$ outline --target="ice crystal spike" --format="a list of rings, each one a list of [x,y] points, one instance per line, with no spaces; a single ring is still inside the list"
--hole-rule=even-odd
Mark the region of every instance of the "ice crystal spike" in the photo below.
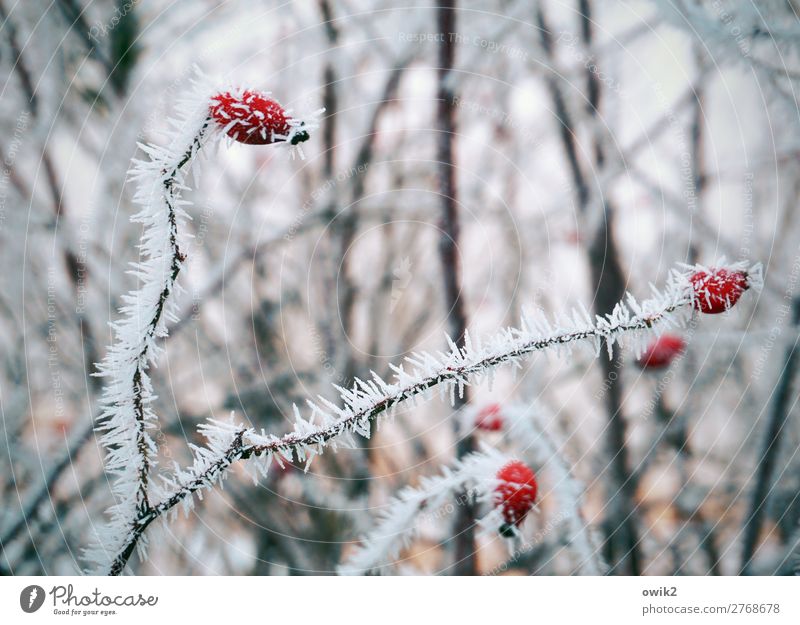
[[[359,548],[338,570],[343,574],[362,574],[377,571],[387,567],[414,534],[421,514],[434,513],[451,499],[468,489],[477,501],[490,501],[497,483],[495,476],[501,467],[509,462],[510,458],[486,446],[478,452],[470,454],[451,468],[445,466],[439,476],[422,478],[420,488],[405,487],[389,504],[376,527],[363,539]],[[489,514],[478,522],[484,527],[496,525],[496,515]]]
[[[96,375],[106,378],[100,418],[101,441],[106,447],[106,468],[114,477],[113,493],[117,503],[109,509],[109,524],[97,532],[85,555],[93,571],[119,573],[135,546],[143,558],[146,544],[141,535],[141,520],[159,514],[163,504],[152,504],[153,498],[182,503],[187,511],[192,499],[184,495],[176,500],[165,494],[164,485],[178,483],[192,486],[191,493],[216,483],[225,470],[239,456],[228,454],[229,448],[243,434],[238,428],[217,422],[203,426],[200,431],[209,439],[208,449],[196,449],[194,466],[187,471],[176,470],[175,480],[150,480],[156,449],[149,431],[156,425],[157,417],[151,406],[155,398],[148,372],[162,352],[156,341],[167,336],[167,322],[178,320],[175,295],[182,292],[176,280],[186,260],[182,251],[184,222],[189,219],[181,193],[187,190],[185,170],[206,145],[219,142],[224,133],[222,127],[213,120],[211,108],[212,96],[224,90],[195,70],[191,88],[175,105],[175,117],[167,122],[171,134],[165,146],[138,143],[146,158],[134,160],[129,176],[137,188],[134,199],[141,209],[130,219],[144,227],[138,250],[141,260],[133,264],[131,272],[141,284],[140,288],[123,296],[122,319],[113,323],[114,341]],[[301,435],[309,433],[314,427],[298,417],[296,431]],[[293,125],[289,138],[300,136]],[[300,132],[305,132],[313,126],[313,120]]]
[[[208,104],[211,92],[206,81],[199,80],[194,95],[179,106],[178,129],[168,147],[141,146],[150,159],[135,162],[131,177],[139,185],[135,200],[143,207],[132,219],[145,227],[139,251],[144,260],[132,268],[144,286],[124,297],[123,319],[113,324],[116,341],[97,373],[106,377],[101,441],[107,446],[107,469],[115,475],[114,494],[118,503],[109,510],[110,520],[86,554],[97,571],[119,573],[135,548],[144,556],[143,533],[149,523],[180,506],[187,514],[203,491],[221,482],[230,466],[241,459],[253,462],[252,478],[266,475],[272,461],[303,461],[306,469],[327,445],[352,445],[352,434],[369,437],[372,423],[379,425],[402,402],[427,397],[436,385],[453,403],[469,384],[491,378],[493,371],[504,364],[518,369],[522,358],[539,351],[568,353],[577,346],[588,346],[599,356],[604,346],[610,356],[615,345],[627,339],[638,349],[665,329],[685,326],[692,314],[695,295],[689,278],[699,267],[671,271],[663,290],[652,289],[652,296],[641,303],[629,295],[607,315],[591,318],[585,308],[550,319],[541,314],[525,314],[520,328],[506,328],[480,341],[469,337],[461,348],[446,336],[449,350],[435,354],[424,352],[410,354],[403,365],[390,365],[395,379],[386,382],[373,372],[368,380],[356,379],[350,388],[338,387],[339,403],[322,398],[308,404],[308,419],[296,407],[293,431],[279,437],[229,422],[210,421],[199,428],[208,441],[205,447],[193,447],[194,461],[186,470],[176,467],[174,477],[157,482],[148,480],[156,447],[148,432],[158,418],[150,406],[155,398],[147,371],[160,353],[156,339],[167,335],[166,319],[176,318],[174,295],[178,290],[175,280],[183,264],[180,228],[187,216],[179,193],[185,189],[183,169],[203,146],[223,134],[222,126],[210,122]],[[345,568],[349,573],[380,568],[413,529],[413,523],[420,508],[427,508],[469,482],[477,494],[489,492],[499,455],[486,448],[435,478],[424,480],[420,491],[404,490],[394,502],[387,517]],[[761,285],[761,266],[715,264],[746,273],[749,287],[756,291]],[[502,520],[492,512],[480,521],[483,527],[498,527]]]

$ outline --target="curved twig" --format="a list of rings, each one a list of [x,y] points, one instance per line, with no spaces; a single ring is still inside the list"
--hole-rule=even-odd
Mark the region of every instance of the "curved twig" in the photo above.
[[[136,520],[150,511],[150,474],[154,463],[155,443],[146,430],[158,419],[150,407],[154,397],[147,370],[161,352],[156,340],[167,336],[167,320],[176,318],[173,295],[178,288],[176,282],[185,258],[180,246],[178,232],[181,222],[188,217],[182,207],[181,192],[185,189],[183,169],[194,159],[215,128],[209,115],[207,86],[199,83],[195,92],[178,107],[180,118],[174,121],[180,130],[170,146],[165,148],[149,145],[140,145],[150,159],[136,162],[131,177],[139,186],[134,200],[143,207],[131,220],[145,226],[139,253],[141,258],[132,271],[140,280],[143,286],[123,298],[123,320],[114,324],[115,342],[98,368],[97,375],[107,378],[98,429],[105,432],[100,440],[107,448],[106,470],[117,477],[112,490],[118,502],[109,510],[111,520],[86,552],[86,557],[104,571],[109,567],[112,574],[120,573],[124,565],[117,555],[123,550],[130,532],[135,531]]]
[[[295,407],[295,430],[279,437],[239,425],[211,421],[199,428],[209,441],[208,448],[196,449],[194,465],[186,471],[179,471],[174,480],[167,483],[172,492],[136,516],[130,532],[120,550],[112,572],[120,572],[151,523],[170,512],[174,514],[179,503],[187,513],[193,506],[193,495],[213,486],[225,476],[228,468],[237,461],[250,459],[254,478],[266,475],[272,460],[304,461],[307,465],[329,445],[350,444],[352,434],[369,437],[373,423],[403,402],[422,395],[438,386],[443,394],[449,391],[451,403],[475,377],[490,376],[496,367],[506,364],[519,367],[521,358],[538,351],[555,349],[566,351],[581,343],[590,345],[597,356],[604,347],[609,350],[624,337],[633,339],[638,351],[661,326],[685,325],[691,314],[693,300],[687,274],[673,271],[664,292],[655,292],[651,299],[641,303],[629,296],[627,302],[618,304],[612,314],[593,319],[584,311],[554,325],[542,317],[525,319],[521,329],[508,328],[491,337],[486,346],[474,345],[467,335],[464,349],[450,341],[450,351],[433,355],[426,353],[413,354],[406,359],[412,369],[392,366],[396,376],[394,383],[388,383],[375,374],[369,382],[357,379],[351,390],[338,387],[343,405],[339,406],[322,398],[319,404],[308,402],[312,413],[306,421]]]

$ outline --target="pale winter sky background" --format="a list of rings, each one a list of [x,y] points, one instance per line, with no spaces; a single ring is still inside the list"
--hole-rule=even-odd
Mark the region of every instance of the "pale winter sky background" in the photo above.
[[[334,574],[373,530],[395,546],[383,564],[390,573],[790,574],[797,570],[800,535],[800,433],[793,348],[798,336],[800,145],[800,25],[796,1],[481,1],[443,9],[429,3],[338,0],[281,3],[270,1],[63,0],[47,3],[0,0],[0,150],[4,159],[0,184],[0,408],[0,572],[66,574],[86,568],[82,554],[114,501],[102,445],[90,426],[99,414],[103,380],[91,375],[108,350],[122,295],[137,286],[129,264],[136,261],[141,225],[131,223],[135,185],[126,174],[143,141],[167,146],[176,131],[166,122],[188,93],[195,64],[212,80],[266,91],[301,120],[326,107],[300,158],[281,146],[220,145],[192,164],[182,285],[157,368],[150,368],[158,423],[151,430],[160,475],[191,462],[189,444],[203,445],[197,424],[227,417],[280,436],[293,428],[292,407],[375,372],[386,379],[411,350],[446,351],[462,320],[474,338],[519,324],[523,309],[544,310],[551,318],[579,307],[605,315],[625,291],[646,299],[678,263],[761,262],[766,285],[720,316],[694,314],[688,329],[671,329],[687,343],[684,354],[659,371],[637,367],[636,341],[609,358],[585,349],[535,355],[468,389],[467,404],[438,397],[405,404],[368,439],[317,459],[310,469],[273,470],[255,486],[241,463],[187,515],[151,525],[148,559],[131,558],[127,569],[138,574]],[[511,548],[496,531],[468,530],[492,503],[469,506],[455,493],[411,522],[416,531],[405,544],[378,524],[383,514],[404,527],[390,497],[451,465],[471,445],[485,445],[525,461],[537,474],[539,499]],[[475,430],[475,414],[495,403],[506,422],[503,432]],[[453,242],[455,263],[442,252]],[[455,279],[456,301],[444,286]]]

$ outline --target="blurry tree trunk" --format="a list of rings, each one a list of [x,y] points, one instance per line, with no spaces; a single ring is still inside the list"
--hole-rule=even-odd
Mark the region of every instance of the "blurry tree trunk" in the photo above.
[[[373,161],[379,122],[382,114],[395,98],[401,77],[414,58],[410,56],[400,60],[390,71],[374,109],[365,135],[360,145],[350,171],[358,172],[351,181],[350,212],[342,217],[342,238],[340,244],[343,291],[340,303],[341,319],[347,335],[349,335],[352,327],[356,293],[356,288],[352,281],[343,279],[348,270],[349,262],[348,250],[353,242],[358,222],[357,206],[364,196],[366,180],[369,172],[369,166]],[[346,381],[356,375],[367,377],[368,371],[359,371],[358,364],[353,360],[352,355],[348,355],[345,367]],[[348,354],[352,354],[352,350],[347,350]]]
[[[87,396],[92,397],[100,392],[102,385],[100,378],[91,375],[99,359],[96,340],[88,317],[79,303],[81,292],[87,290],[88,270],[86,263],[73,251],[68,234],[61,237],[61,250],[63,267],[75,295],[74,307],[80,343],[83,350],[84,374]],[[64,455],[55,462],[41,483],[31,489],[32,494],[26,493],[26,500],[21,509],[21,516],[0,536],[0,545],[5,545],[17,538],[21,532],[33,524],[45,500],[52,499],[54,489],[63,472],[70,467],[83,447],[94,437],[94,417],[88,425],[82,425],[80,431],[71,437]],[[17,31],[0,1],[0,18],[5,24],[5,35],[14,58],[14,67],[34,118],[39,117],[38,97],[25,59],[17,38]],[[53,215],[56,227],[67,228],[67,224],[63,223],[65,215],[62,187],[51,155],[47,145],[42,145],[41,150],[41,160],[48,189],[51,197]],[[35,539],[31,536],[32,546]]]
[[[461,296],[461,275],[458,250],[460,231],[456,182],[456,165],[454,161],[456,130],[455,94],[452,86],[455,50],[454,43],[450,40],[449,33],[455,33],[455,0],[444,0],[437,9],[438,32],[442,34],[443,39],[438,48],[438,78],[436,123],[437,129],[437,154],[439,190],[442,207],[440,225],[439,254],[443,272],[445,304],[448,311],[448,331],[457,345],[463,346],[467,323],[464,300]],[[474,548],[474,511],[471,503],[462,498],[464,504],[456,507],[454,535],[455,555],[455,575],[472,575],[476,574]],[[474,439],[468,435],[458,439],[456,453],[459,459],[474,449]],[[468,389],[464,389],[463,397],[456,396],[454,410],[459,411],[469,402]]]
[[[323,21],[322,25],[330,48],[323,69],[323,105],[325,109],[325,115],[322,121],[323,164],[322,166],[323,184],[326,185],[335,177],[334,172],[336,162],[337,80],[335,65],[330,55],[337,53],[335,49],[338,39],[338,31],[334,23],[330,3],[326,0],[319,0],[319,6]],[[333,274],[334,270],[339,264],[333,250],[345,235],[343,225],[336,224],[340,226],[332,229],[333,237],[324,256],[331,266],[324,268],[322,279],[325,299],[331,299],[336,292],[339,305],[338,309],[339,313],[345,304],[344,299],[335,288],[336,278]],[[322,320],[323,328],[323,338],[326,353],[338,366],[341,352],[348,353],[340,348],[346,343],[347,330],[343,329],[342,336],[334,329],[336,317],[333,310],[326,308],[327,312]],[[335,190],[331,189],[323,209],[323,223],[334,224],[337,218],[338,204]],[[349,379],[343,370],[337,382],[346,384]],[[348,280],[347,269],[343,267],[342,278]],[[344,293],[349,291],[348,285],[344,286]]]
[[[619,346],[614,346],[612,359],[601,358],[604,382],[607,386],[605,400],[609,421],[607,444],[612,476],[605,527],[606,540],[605,549],[611,573],[638,575],[641,570],[635,512],[635,483],[631,477],[628,449],[626,443],[626,425],[624,420],[621,382],[619,374],[623,366]],[[600,315],[611,314],[617,301],[623,301],[626,291],[626,280],[613,234],[613,206],[604,196],[601,200],[602,218],[588,250],[594,293],[595,312]],[[593,62],[587,64],[588,111],[592,122],[598,117],[602,90]],[[590,0],[580,0],[581,32],[584,45],[587,51],[591,50],[593,41],[592,6]],[[595,137],[594,154],[596,170],[602,170],[605,160],[602,145]]]
[[[606,442],[609,462],[608,499],[606,506],[604,556],[611,567],[609,573],[639,574],[638,536],[634,516],[635,484],[631,478],[626,441],[626,431],[622,408],[622,393],[619,376],[622,365],[620,351],[615,347],[612,358],[601,358],[605,393],[604,399],[609,420]],[[588,234],[591,238],[587,251],[594,298],[594,310],[599,315],[611,313],[615,304],[624,297],[626,283],[613,233],[613,208],[606,198],[600,198],[601,219],[596,231]],[[550,72],[546,80],[554,111],[558,119],[560,137],[576,191],[579,213],[586,218],[590,208],[589,188],[578,159],[579,151],[575,135],[576,127],[568,109],[556,73]],[[541,46],[550,64],[554,63],[554,41],[541,4],[538,4],[536,16]],[[596,74],[589,69],[595,65],[587,62],[587,114],[594,121],[600,104],[601,90]],[[592,39],[591,3],[587,0],[580,0],[581,34],[586,50],[591,49]],[[595,140],[594,150],[595,168],[600,170],[606,160],[599,141]]]
[[[790,411],[796,407],[797,397],[792,395],[792,387],[797,364],[800,318],[800,296],[792,301],[792,331],[795,337],[786,350],[779,379],[775,388],[765,433],[758,459],[755,482],[751,496],[748,513],[745,517],[741,574],[749,574],[761,530],[767,501],[773,486],[773,476],[780,446],[780,442]]]
[[[615,345],[612,358],[601,358],[605,393],[604,399],[609,420],[607,440],[610,475],[612,479],[608,481],[608,493],[607,510],[604,526],[606,537],[604,555],[610,566],[610,573],[638,575],[641,571],[638,544],[638,534],[635,522],[635,483],[631,476],[626,439],[626,429],[622,408],[622,391],[619,374],[623,366],[620,349]],[[611,313],[616,302],[623,299],[625,292],[625,278],[611,230],[612,211],[610,205],[604,205],[603,219],[589,248],[589,257],[594,293],[595,312],[600,315]]]
[[[18,35],[14,21],[10,19],[8,14],[2,1],[0,1],[0,20],[2,20],[4,34],[14,61],[13,68],[19,78],[34,117],[37,115],[39,107],[38,101],[38,97],[34,89],[33,80],[22,55],[22,49],[19,44]]]

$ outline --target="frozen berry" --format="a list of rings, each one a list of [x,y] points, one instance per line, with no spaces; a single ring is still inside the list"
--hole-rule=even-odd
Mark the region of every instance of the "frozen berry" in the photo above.
[[[486,431],[496,432],[502,430],[503,426],[503,417],[500,404],[493,403],[485,406],[478,412],[475,418],[475,426],[479,429]]]
[[[660,369],[669,366],[675,358],[681,354],[684,350],[686,345],[684,340],[680,336],[668,334],[664,334],[651,343],[637,361],[637,364],[643,369]]]
[[[293,146],[309,139],[309,133],[303,129],[303,124],[294,122],[279,103],[264,94],[249,90],[245,90],[239,93],[224,92],[213,97],[210,112],[214,120],[225,129],[228,136],[241,143],[258,145],[269,144],[288,140]]]
[[[496,476],[500,483],[495,490],[495,506],[500,509],[505,522],[499,529],[504,536],[514,535],[516,526],[518,527],[535,504],[537,492],[537,485],[536,478],[532,470],[522,462],[514,460],[504,465],[498,472]]]
[[[690,279],[694,293],[694,307],[701,312],[708,314],[715,314],[722,313],[736,304],[743,292],[749,288],[747,274],[741,271],[730,271],[726,269],[713,269],[709,271],[702,270],[693,274]]]

